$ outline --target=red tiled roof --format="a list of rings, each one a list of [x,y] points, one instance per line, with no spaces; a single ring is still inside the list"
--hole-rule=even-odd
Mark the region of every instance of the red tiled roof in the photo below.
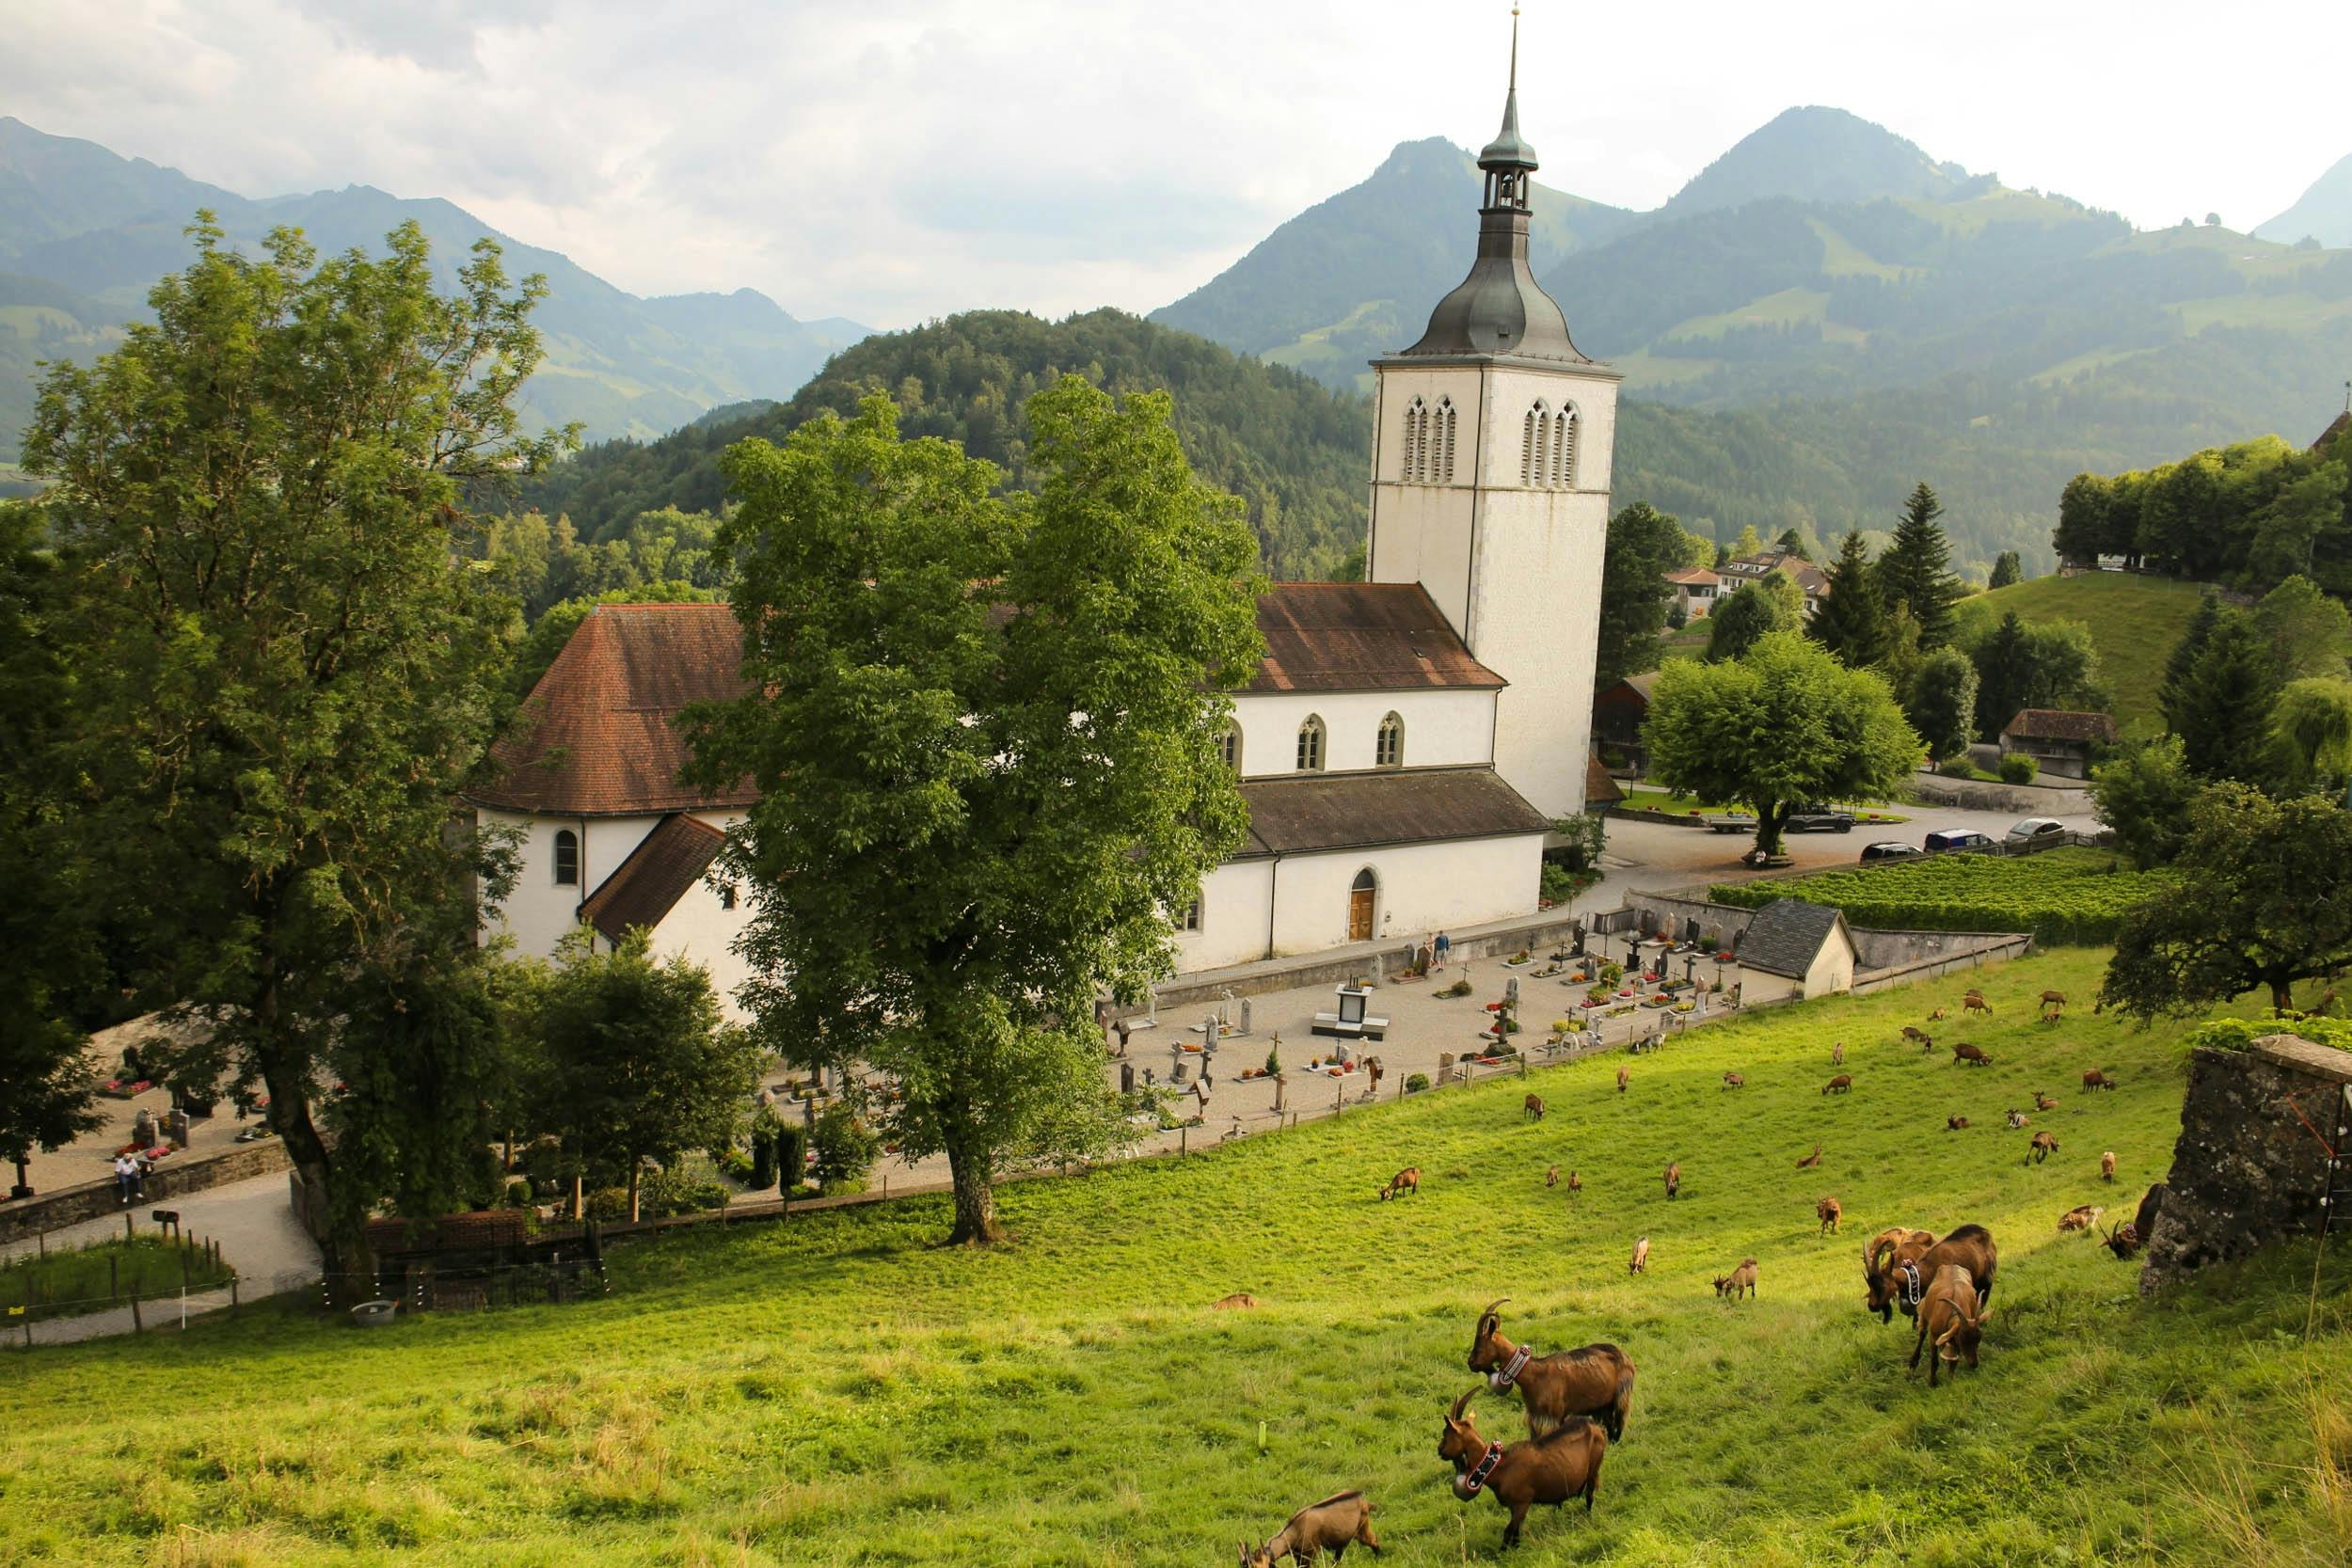
[[[1586,808],[1621,802],[1625,798],[1624,790],[1608,771],[1598,756],[1588,757],[1585,791]]]
[[[741,631],[731,608],[723,604],[614,604],[592,609],[535,688],[511,733],[492,750],[500,775],[469,794],[477,803],[507,810],[562,816],[633,815],[747,805],[756,797],[747,780],[717,797],[702,798],[677,781],[691,752],[674,720],[691,703],[729,699],[740,694]]]
[[[580,907],[580,916],[615,943],[632,927],[654,927],[707,869],[723,844],[723,833],[692,817],[679,813],[660,821]]]
[[[2313,444],[2312,451],[2317,451],[2338,437],[2352,430],[2352,411],[2337,416]]]
[[[1235,858],[1548,832],[1552,824],[1487,766],[1335,774],[1310,774],[1242,783],[1239,788],[1251,816],[1250,837]]]
[[[2001,734],[2027,738],[2113,743],[2121,734],[2114,717],[2103,712],[2023,709],[2002,727]]]
[[[1722,579],[1719,574],[1709,568],[1700,567],[1683,567],[1664,573],[1665,580],[1671,583],[1690,585],[1719,584]]]
[[[1408,583],[1285,583],[1273,586],[1258,602],[1257,619],[1268,651],[1248,692],[1331,691],[1442,688],[1497,689],[1507,683],[1474,659],[1422,586]]]

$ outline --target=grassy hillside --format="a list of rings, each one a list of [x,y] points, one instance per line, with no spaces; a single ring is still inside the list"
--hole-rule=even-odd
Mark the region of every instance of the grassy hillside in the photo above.
[[[2127,727],[2162,728],[2155,702],[2166,659],[2195,610],[2202,590],[2196,584],[2123,573],[2093,573],[2075,576],[2038,578],[1968,597],[1958,608],[1963,633],[1995,622],[2012,610],[2026,623],[2069,618],[2090,626],[2105,679],[2114,694],[2117,719]]]
[[[1455,1503],[1435,1454],[1441,1406],[1472,1384],[1462,1365],[1478,1305],[1508,1294],[1505,1329],[1543,1349],[1609,1338],[1640,1369],[1627,1436],[1609,1455],[1595,1514],[1538,1511],[1518,1563],[1752,1565],[2337,1564],[2352,1518],[2352,1262],[2329,1260],[2314,1339],[2301,1342],[2312,1251],[2290,1246],[2150,1305],[2095,1242],[2054,1234],[2056,1215],[2078,1201],[2129,1202],[2169,1164],[2183,1078],[2176,1032],[2080,1015],[2051,1028],[2024,1022],[2043,986],[2088,993],[2100,958],[2075,949],[1976,974],[2001,1014],[1974,1033],[1998,1065],[1966,1070],[1897,1042],[1896,1028],[1957,997],[1958,982],[1759,1015],[1635,1061],[1623,1097],[1609,1057],[1362,1113],[1194,1158],[1006,1190],[1014,1244],[986,1255],[937,1249],[946,1206],[929,1199],[616,1251],[614,1296],[596,1305],[416,1321],[371,1335],[268,1311],[171,1338],[51,1351],[11,1361],[0,1387],[0,1560],[87,1564],[887,1564],[1200,1565],[1334,1489],[1367,1486],[1391,1565],[1501,1560],[1499,1509]],[[1861,1312],[1860,1244],[1881,1226],[1988,1224],[2003,1254],[1981,1368],[1933,1392],[1903,1373],[1910,1338]],[[2043,1086],[2060,1155],[2034,1167],[1999,1115]],[[1707,1281],[1751,1255],[1762,1267],[1755,1302],[1719,1303]],[[1420,1198],[1380,1205],[1373,1187],[1406,1162],[1425,1173]],[[1843,1039],[1854,1092],[1824,1099],[1830,1042]],[[1843,1199],[1846,1233],[1819,1238],[1811,1206],[1825,1192]],[[1476,1406],[1483,1432],[1514,1436],[1516,1411],[1491,1395]],[[1581,1200],[1541,1184],[1551,1161],[1582,1174]],[[1653,1240],[1650,1274],[1629,1278],[1625,1254],[1638,1234]],[[2095,1064],[2122,1087],[2090,1101],[2073,1086]],[[1684,1196],[1663,1201],[1657,1172],[1678,1157]],[[1261,1311],[1213,1312],[1209,1301],[1250,1290]],[[1547,1121],[1521,1121],[1526,1087],[1551,1101]],[[2104,1190],[2095,1161],[2111,1148],[2123,1179]],[[1821,1170],[1791,1167],[1818,1141]]]

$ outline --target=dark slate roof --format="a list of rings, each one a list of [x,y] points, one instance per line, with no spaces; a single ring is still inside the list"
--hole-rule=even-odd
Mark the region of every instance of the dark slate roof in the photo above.
[[[1251,832],[1236,859],[1400,844],[1545,832],[1552,824],[1487,766],[1335,774],[1313,774],[1244,782],[1239,790],[1250,811]]]
[[[1842,913],[1834,906],[1815,904],[1793,898],[1783,898],[1760,910],[1749,924],[1738,945],[1738,962],[1744,967],[1788,978],[1803,979],[1833,932],[1843,925]]]
[[[1474,659],[1424,589],[1417,583],[1286,583],[1275,585],[1258,600],[1257,620],[1267,652],[1247,690],[1255,693],[1397,689],[1419,688],[1502,688],[1505,681]]]
[[[1536,284],[1528,261],[1529,214],[1518,208],[1499,207],[1483,210],[1476,256],[1466,278],[1435,306],[1422,338],[1387,361],[1392,363],[1430,359],[1523,360],[1550,365],[1593,365],[1573,343],[1561,308]]]
[[[499,774],[469,794],[477,804],[561,816],[635,815],[746,805],[756,798],[748,779],[714,797],[702,797],[677,781],[691,752],[674,720],[688,704],[740,695],[741,630],[731,608],[723,604],[617,604],[597,606],[583,619],[517,715],[516,728],[492,749]]]
[[[2338,415],[2313,444],[2312,451],[2317,451],[2338,437],[2352,430],[2352,412]]]
[[[2107,713],[2061,710],[2022,709],[2000,730],[2002,735],[2034,739],[2113,743],[2121,735],[2115,719]]]
[[[686,892],[704,875],[724,842],[720,831],[680,813],[664,817],[580,907],[580,916],[610,940],[617,943],[630,927],[656,927]]]

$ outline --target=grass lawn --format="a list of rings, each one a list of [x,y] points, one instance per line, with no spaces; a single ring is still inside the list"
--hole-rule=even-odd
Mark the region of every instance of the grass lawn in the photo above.
[[[2170,872],[2137,872],[2111,850],[2067,847],[2019,858],[1986,854],[1940,855],[1820,873],[1799,879],[1716,885],[1710,894],[1717,901],[1754,908],[1789,895],[1840,908],[1854,925],[1884,929],[2030,931],[2042,942],[2111,941],[2122,914],[2134,905],[2178,886]]]
[[[0,1378],[0,1562],[98,1564],[1029,1564],[1104,1568],[1229,1563],[1236,1536],[1263,1539],[1294,1509],[1346,1486],[1368,1488],[1390,1565],[1500,1560],[1501,1510],[1455,1502],[1436,1452],[1441,1407],[1472,1384],[1462,1364],[1478,1306],[1506,1294],[1504,1330],[1545,1350],[1608,1338],[1640,1369],[1626,1439],[1609,1453],[1595,1514],[1539,1510],[1514,1561],[1715,1568],[2139,1563],[2339,1566],[2352,1521],[2352,1256],[2338,1248],[2324,1270],[2317,1338],[2301,1342],[2312,1250],[2288,1246],[2151,1304],[2094,1241],[2055,1234],[2057,1215],[2079,1201],[2128,1204],[2169,1165],[2184,1075],[2179,1032],[2079,1013],[2052,1027],[2027,1022],[2044,986],[2088,997],[2103,958],[2070,949],[1973,974],[2000,1012],[1972,1034],[1997,1065],[1965,1070],[1896,1038],[1962,982],[1764,1012],[1635,1060],[1623,1096],[1612,1056],[1364,1111],[1191,1158],[1005,1189],[1012,1244],[985,1254],[939,1249],[948,1209],[930,1198],[616,1249],[609,1301],[409,1322],[366,1334],[281,1310],[163,1338],[26,1354]],[[1861,1312],[1860,1246],[1884,1225],[1990,1226],[2003,1253],[1981,1368],[1935,1391],[1904,1374],[1910,1337]],[[2043,1087],[2060,1155],[2037,1167],[1999,1116]],[[1756,1301],[1718,1302],[1708,1281],[1749,1256],[1761,1263]],[[1423,1170],[1420,1197],[1379,1204],[1373,1190],[1405,1164]],[[1492,1395],[1476,1405],[1483,1433],[1517,1436],[1517,1409]],[[1812,1205],[1825,1192],[1843,1199],[1846,1233],[1819,1238]],[[1831,1042],[1843,1040],[1854,1091],[1824,1099]],[[1581,1198],[1542,1185],[1549,1163],[1582,1174]],[[1625,1257],[1637,1235],[1652,1239],[1650,1273],[1629,1278]],[[2073,1086],[2094,1065],[2121,1086],[2092,1100]],[[1220,1313],[1209,1302],[1246,1289],[1262,1309]],[[1677,1158],[1683,1196],[1664,1201],[1658,1173]],[[1547,1120],[1521,1119],[1527,1088],[1550,1101]],[[2101,1186],[2100,1151],[2117,1152],[2122,1179]],[[1818,1142],[1820,1170],[1792,1167]]]
[[[76,1314],[104,1308],[118,1291],[121,1298],[178,1292],[185,1280],[199,1290],[225,1283],[236,1271],[226,1264],[215,1265],[200,1251],[188,1254],[188,1273],[183,1277],[183,1250],[152,1235],[130,1240],[117,1238],[73,1250],[53,1248],[44,1258],[37,1253],[0,1263],[0,1310],[26,1306],[34,1318]]]
[[[1629,808],[1685,815],[1693,811],[1708,813],[1733,810],[1746,811],[1747,807],[1720,803],[1702,803],[1661,790],[1637,787],[1628,790],[1621,804]],[[1883,804],[1870,805],[1850,805],[1857,818],[1857,828],[1873,824],[1897,824],[1908,821],[1908,817],[1886,809]]]
[[[2122,726],[2162,727],[2156,701],[2166,660],[2197,608],[2202,589],[2196,584],[2126,573],[2090,573],[2069,577],[2049,576],[1974,595],[1958,605],[1959,625],[1963,636],[1979,625],[1991,626],[2012,610],[2026,623],[2068,618],[2088,624],[2098,651],[2102,678],[2114,694],[2116,718]]]

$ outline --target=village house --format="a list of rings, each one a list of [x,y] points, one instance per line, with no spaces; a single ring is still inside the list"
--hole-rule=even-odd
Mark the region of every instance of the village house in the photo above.
[[[1999,732],[1999,746],[2002,752],[2031,756],[2042,772],[2075,779],[2085,779],[2101,748],[2114,746],[2121,736],[2117,721],[2107,713],[2027,708],[2019,711]]]
[[[1742,974],[1742,1004],[1755,1004],[1790,997],[1821,997],[1851,990],[1857,964],[1856,945],[1841,911],[1834,907],[1784,897],[1758,911],[1737,941],[1737,957]]]
[[[1664,578],[1673,590],[1673,607],[1679,610],[1686,621],[1704,618],[1710,612],[1718,599],[1723,578],[1714,570],[1703,567],[1685,567],[1667,572]]]
[[[1768,551],[1719,562],[1716,571],[1720,580],[1717,596],[1718,602],[1740,587],[1760,580],[1776,571],[1792,579],[1804,596],[1804,611],[1808,618],[1830,591],[1830,578],[1822,569],[1791,551]]]

